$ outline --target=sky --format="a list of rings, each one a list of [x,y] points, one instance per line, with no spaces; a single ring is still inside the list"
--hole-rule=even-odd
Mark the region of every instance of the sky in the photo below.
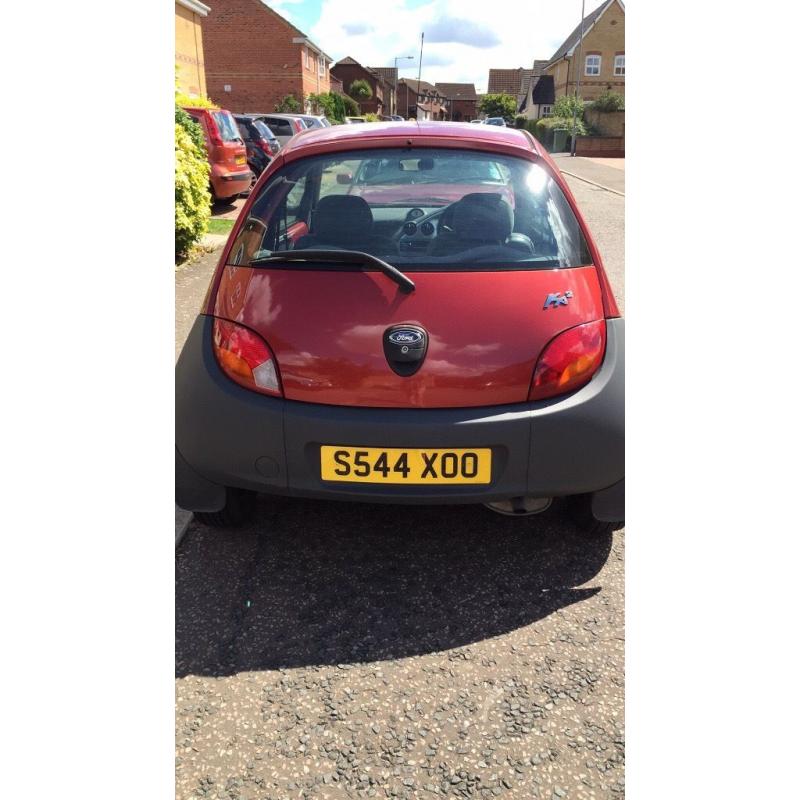
[[[399,60],[400,77],[416,78],[419,65],[420,33],[425,32],[422,79],[429,82],[459,82],[474,83],[479,94],[486,91],[489,67],[503,68],[530,67],[534,59],[549,59],[563,41],[580,22],[581,0],[262,0],[308,35],[313,42],[336,61],[348,55],[365,66],[394,66],[394,56],[413,56],[413,60]],[[598,7],[605,0],[586,0],[585,14]]]

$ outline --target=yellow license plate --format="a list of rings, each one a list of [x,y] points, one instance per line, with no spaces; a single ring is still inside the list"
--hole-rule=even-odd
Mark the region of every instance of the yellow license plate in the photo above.
[[[235,163],[238,165],[242,165],[246,163],[246,157],[244,156],[236,156],[235,159]]]
[[[321,478],[326,481],[405,484],[489,484],[491,479],[491,448],[462,449],[408,448],[378,448],[323,445],[321,449]]]

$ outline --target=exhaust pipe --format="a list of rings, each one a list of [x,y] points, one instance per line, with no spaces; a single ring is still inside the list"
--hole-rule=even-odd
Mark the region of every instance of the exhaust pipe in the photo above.
[[[527,516],[541,513],[547,510],[550,506],[552,502],[552,497],[543,497],[522,496],[499,501],[483,504],[488,508],[497,513],[509,516]]]

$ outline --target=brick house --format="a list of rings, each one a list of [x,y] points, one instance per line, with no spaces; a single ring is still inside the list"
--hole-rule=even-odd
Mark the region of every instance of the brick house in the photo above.
[[[497,68],[490,68],[487,90],[486,94],[508,94],[515,97],[518,109],[529,93],[529,87],[531,79],[542,75],[548,63],[548,59],[534,60],[533,67],[529,69],[521,67],[515,69]]]
[[[306,99],[309,93],[327,93],[330,89],[330,66],[332,59],[300,30],[260,0],[213,0],[213,7],[204,22],[205,63],[208,95],[223,107],[238,113],[271,112],[284,96],[292,95],[308,109]]]
[[[388,114],[390,106],[389,87],[379,73],[368,67],[363,66],[353,58],[348,56],[340,60],[330,68],[330,74],[342,82],[345,94],[352,96],[350,89],[351,84],[357,80],[366,81],[372,92],[372,96],[367,99],[354,98],[359,105],[361,113]]]
[[[192,97],[205,96],[207,91],[203,47],[203,32],[201,22],[208,15],[210,8],[197,0],[175,0],[175,60],[177,67],[176,81],[178,90]]]
[[[584,18],[582,42],[580,23],[552,56],[544,73],[553,76],[556,98],[575,91],[578,77],[580,78],[580,95],[585,100],[593,100],[606,90],[612,90],[624,96],[625,82],[625,38],[624,34],[625,8],[621,0],[608,0]]]
[[[448,118],[453,121],[468,121],[477,118],[477,94],[473,83],[435,83],[436,89],[448,99]]]
[[[371,70],[379,75],[383,80],[387,88],[384,92],[385,106],[384,114],[397,114],[397,97],[398,69],[394,67],[370,67]]]
[[[518,107],[518,113],[528,119],[534,120],[539,118],[551,116],[555,98],[554,78],[550,75],[531,76],[528,86],[527,94]]]
[[[443,120],[448,118],[448,100],[435,86],[425,81],[418,81],[406,78],[398,80],[397,101],[397,113],[407,118],[412,118],[420,120]]]

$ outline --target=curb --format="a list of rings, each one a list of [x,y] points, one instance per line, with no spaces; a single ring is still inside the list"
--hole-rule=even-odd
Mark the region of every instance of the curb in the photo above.
[[[193,514],[176,506],[175,510],[176,518],[176,525],[175,548],[177,548],[183,537],[189,525],[193,518]]]
[[[588,179],[584,177],[568,171],[559,168],[563,175],[564,174],[569,175],[585,182],[604,190],[618,195],[624,197],[625,197],[625,193],[611,188],[595,182]]]

